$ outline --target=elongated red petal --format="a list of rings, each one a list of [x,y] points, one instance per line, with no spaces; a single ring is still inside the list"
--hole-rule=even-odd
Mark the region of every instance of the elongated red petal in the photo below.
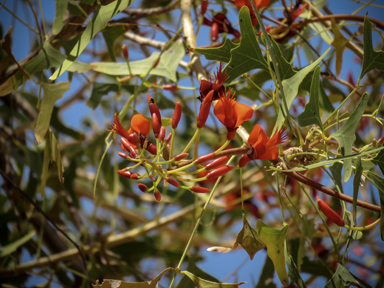
[[[210,172],[206,175],[207,179],[209,179],[219,177],[229,172],[233,167],[232,165],[224,165],[226,166],[222,166]]]
[[[167,180],[169,184],[170,184],[176,187],[180,187],[180,183],[174,179],[172,178],[168,178],[168,180]]]
[[[161,200],[161,194],[158,190],[154,192],[154,196],[157,202],[160,202]]]
[[[148,187],[145,185],[141,183],[140,184],[139,182],[138,187],[142,192],[147,192],[148,191]]]
[[[154,134],[155,138],[158,138],[160,132],[161,126],[161,124],[156,114],[157,113],[153,113],[152,116],[152,127]]]
[[[344,220],[329,206],[317,196],[316,196],[319,208],[319,210],[323,212],[326,217],[337,225],[341,227],[343,227],[345,224]]]
[[[117,173],[122,176],[129,179],[135,174],[133,174],[129,171],[126,171],[118,170]]]
[[[210,107],[211,107],[212,99],[214,92],[212,89],[206,96],[203,101],[200,107],[200,110],[198,118],[197,127],[200,128],[204,127],[205,124],[209,115]]]
[[[214,169],[222,165],[228,161],[230,157],[228,156],[224,156],[222,157],[221,157],[217,159],[216,159],[210,163],[206,165],[206,170],[209,170]]]
[[[206,162],[212,159],[215,155],[215,153],[213,152],[211,153],[210,153],[206,155],[200,157],[195,160],[194,162],[196,165],[199,164]]]
[[[239,167],[243,167],[247,165],[251,160],[248,156],[249,155],[244,154],[246,155],[243,155],[241,159],[239,161]]]
[[[186,158],[186,156],[187,158],[189,154],[187,153],[182,153],[174,157],[175,162],[176,161],[179,161]]]
[[[162,125],[160,131],[159,135],[159,139],[158,137],[159,141],[163,142],[162,141],[164,140],[165,136],[165,127],[163,126]]]
[[[135,157],[139,156],[138,155],[138,154],[129,141],[125,138],[121,138],[121,142],[122,144],[127,150],[131,154]]]
[[[172,120],[172,129],[176,129],[178,125],[181,118],[182,108],[181,109],[181,104],[178,102],[177,101],[175,108]]]
[[[204,187],[198,186],[193,186],[191,189],[192,192],[199,193],[209,193],[212,191],[209,189]]]

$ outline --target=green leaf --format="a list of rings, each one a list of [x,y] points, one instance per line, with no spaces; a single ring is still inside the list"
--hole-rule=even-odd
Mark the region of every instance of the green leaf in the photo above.
[[[339,188],[341,193],[345,193],[343,191],[343,187],[341,179],[342,179],[341,174],[343,166],[341,163],[337,162],[335,162],[330,168],[330,170],[334,179],[336,183],[334,184],[337,185]]]
[[[379,166],[380,169],[383,174],[384,174],[384,150],[382,150],[376,155],[377,156],[373,158],[372,162]]]
[[[116,62],[116,56],[114,52],[114,43],[116,39],[125,33],[123,26],[114,26],[110,27],[105,27],[102,31],[103,36],[105,40],[110,57],[113,62]]]
[[[105,279],[104,279],[102,285],[101,283],[100,285],[98,280],[96,280],[96,285],[92,284],[93,287],[109,288],[113,288],[117,287],[122,288],[156,288],[158,287],[158,283],[161,279],[164,273],[170,270],[173,270],[173,268],[166,268],[166,269],[162,271],[159,275],[154,278],[153,280],[145,282],[127,282],[119,280]]]
[[[352,210],[353,217],[353,221],[357,224],[356,217],[357,200],[359,188],[361,180],[362,172],[363,172],[363,168],[361,164],[361,157],[358,157],[356,163],[355,174],[353,182],[353,212]]]
[[[199,277],[213,282],[217,282],[220,283],[220,281],[216,278],[210,275],[196,266],[195,262],[190,259],[187,266],[186,270],[195,275]],[[176,284],[176,288],[195,288],[195,286],[188,276],[184,275],[177,285]]]
[[[344,287],[344,284],[341,282],[345,282],[348,286],[353,285],[351,286],[363,287],[367,287],[366,284],[364,285],[357,280],[354,276],[354,275],[349,272],[344,266],[339,263],[337,269],[335,273],[325,286],[325,288],[333,288]]]
[[[34,230],[30,231],[30,232],[14,242],[4,246],[0,248],[0,258],[9,255],[14,252],[21,246],[23,245],[31,239],[36,233],[36,231]]]
[[[308,219],[308,215],[304,214],[301,219],[302,221],[302,234],[300,238],[299,247],[297,253],[297,266],[299,270],[303,261],[303,257],[305,256],[305,242],[307,238],[310,242],[311,241],[313,236],[316,232],[317,231],[315,228],[314,219]]]
[[[330,47],[324,54],[311,64],[297,72],[294,76],[288,79],[283,80],[282,82],[284,93],[286,100],[288,108],[289,109],[297,95],[299,86],[300,84],[308,73],[317,66],[320,61],[325,57],[328,52]],[[282,106],[280,103],[280,107],[274,129],[274,131],[282,126],[285,120],[286,115],[283,112]]]
[[[58,82],[60,83],[51,84],[43,83],[41,84],[44,91],[44,96],[41,105],[37,120],[35,132],[35,138],[37,143],[41,143],[48,129],[50,122],[51,116],[55,103],[59,99],[61,99],[64,93],[69,90],[69,82]]]
[[[64,61],[65,57],[60,51],[53,48],[49,41],[45,41],[44,45],[42,49],[37,56],[33,58],[29,61],[23,66],[24,70],[31,76],[32,76],[37,72],[43,69],[49,69],[47,68],[57,67]],[[16,89],[21,85],[26,82],[27,79],[23,76],[22,72],[19,70],[13,75],[0,85],[0,96],[6,95],[10,93]]]
[[[267,254],[271,259],[273,263],[276,270],[278,276],[281,282],[284,286],[288,286],[288,277],[285,265],[285,261],[284,252],[286,235],[288,228],[287,224],[279,230],[274,228],[267,225],[260,219],[257,219],[256,230],[261,240],[266,244],[267,248]]]
[[[320,88],[320,70],[321,70],[320,66],[317,66],[313,75],[310,91],[310,97],[309,101],[305,106],[304,110],[298,117],[298,121],[299,125],[303,127],[315,124],[319,126],[323,130],[322,122],[321,120],[319,108]]]
[[[359,102],[359,103],[352,113],[347,121],[337,132],[333,133],[330,137],[336,139],[339,144],[339,148],[343,156],[347,156],[352,154],[352,145],[356,139],[355,132],[358,124],[365,110],[368,100],[368,94],[364,93]],[[352,171],[352,163],[351,159],[344,159],[344,182],[347,182],[351,175]]]
[[[374,51],[372,43],[372,23],[369,21],[367,16],[365,16],[364,23],[364,41],[363,39],[364,45],[364,52],[362,68],[361,73],[358,80],[362,79],[365,74],[372,70],[379,70],[384,71],[384,51]]]
[[[384,178],[381,177],[370,171],[368,171],[367,174],[374,182],[376,185],[377,186],[380,198],[381,213],[380,222],[380,232],[381,240],[384,241]]]
[[[297,71],[293,69],[292,65],[284,58],[278,44],[275,41],[271,36],[270,40],[272,44],[275,56],[277,61],[279,72],[281,79],[282,80],[290,78],[294,76],[297,72]]]
[[[107,5],[103,6],[99,6],[92,20],[88,25],[82,34],[79,40],[72,50],[71,52],[61,65],[50,78],[51,81],[55,80],[67,70],[73,63],[76,59],[83,51],[89,43],[99,31],[103,30],[107,25],[110,19],[128,7],[134,0],[121,0],[119,1],[115,1]]]
[[[224,288],[222,287],[229,288],[237,288],[241,285],[245,283],[246,282],[234,283],[218,283],[206,280],[196,276],[193,274],[187,271],[181,271],[181,274],[183,274],[189,277],[195,284],[198,288]]]
[[[207,60],[214,60],[221,61],[225,63],[229,63],[231,56],[231,50],[237,47],[240,44],[232,42],[229,38],[226,38],[226,39],[223,45],[219,47],[213,48],[192,48],[191,51],[204,55]]]
[[[55,35],[57,35],[61,30],[64,24],[63,22],[64,16],[65,11],[67,10],[68,2],[67,0],[56,0],[55,14],[55,18],[52,27],[52,33]]]
[[[306,288],[306,286],[298,271],[298,270],[291,256],[289,255],[288,254],[286,258],[286,262],[288,269],[289,277],[297,284],[299,288]]]
[[[265,263],[258,282],[255,288],[276,288],[276,286],[273,282],[274,272],[274,266],[272,260],[268,257],[266,257]]]
[[[256,38],[252,24],[249,9],[244,5],[239,12],[239,19],[241,34],[242,35],[240,43],[237,47],[231,50],[231,58],[228,64],[224,69],[227,73],[229,77],[227,81],[225,81],[229,83],[242,74],[254,69],[261,69],[269,71],[267,63],[264,58],[261,50]]]
[[[151,75],[156,75],[166,77],[175,82],[177,81],[176,70],[181,60],[185,54],[184,44],[180,41],[176,41],[168,50],[163,53],[158,64],[156,68],[152,69],[150,72]],[[108,62],[95,62],[97,63],[92,63],[94,71],[111,75],[116,76],[129,75],[129,71],[126,62],[122,63]],[[136,75],[140,75],[148,72],[158,57],[160,53],[155,51],[148,59],[130,62],[131,72]]]
[[[94,82],[92,92],[90,97],[87,101],[85,105],[93,109],[96,109],[100,102],[103,96],[108,95],[109,92],[118,92],[119,88],[117,84],[115,83],[102,83]]]
[[[57,141],[54,135],[51,130],[49,130],[46,136],[44,155],[43,168],[41,180],[41,185],[42,197],[44,197],[45,193],[45,189],[46,183],[48,176],[49,163],[53,161],[55,161],[57,165],[58,175],[59,181],[64,182],[63,173],[64,173],[64,169],[62,163],[62,161]]]

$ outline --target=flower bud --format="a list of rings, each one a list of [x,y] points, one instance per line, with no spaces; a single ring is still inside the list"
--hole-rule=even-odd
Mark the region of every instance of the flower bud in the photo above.
[[[211,27],[211,40],[212,42],[216,42],[218,39],[219,30],[219,26],[218,23],[214,22]]]
[[[122,145],[127,149],[127,151],[135,157],[139,156],[138,155],[136,151],[131,144],[127,139],[122,137],[121,140]]]
[[[343,227],[345,224],[344,220],[329,206],[317,196],[316,196],[319,208],[319,210],[323,212],[326,217],[337,225],[341,227]]]
[[[192,192],[199,193],[209,193],[212,191],[209,189],[204,187],[198,186],[194,186],[190,189]]]
[[[157,149],[155,145],[153,143],[149,142],[147,148],[145,149],[153,155],[157,155]]]
[[[197,123],[197,127],[200,128],[204,127],[205,124],[208,118],[212,101],[212,98],[215,91],[213,90],[211,90],[205,97],[200,107],[200,109]]]
[[[123,146],[125,145],[121,144],[121,148],[123,151],[127,151],[127,149]]]
[[[148,191],[148,187],[145,185],[141,183],[140,184],[139,182],[138,187],[142,192],[146,193]]]
[[[179,161],[186,158],[187,156],[188,158],[189,153],[182,153],[174,157],[174,161]]]
[[[122,46],[122,50],[124,58],[127,59],[129,58],[128,50],[126,45],[125,44]]]
[[[153,183],[154,182],[156,181],[155,177],[151,174],[149,174],[149,177]]]
[[[118,152],[117,154],[124,159],[128,160],[126,159],[128,159],[128,155],[126,155],[126,154],[122,152]]]
[[[205,14],[207,10],[208,4],[208,0],[202,0],[201,3],[201,8],[200,15],[203,15],[201,16],[205,15]]]
[[[172,91],[176,91],[180,89],[176,86],[171,84],[166,84],[162,86],[163,90]]]
[[[172,120],[172,129],[176,129],[178,125],[181,118],[182,109],[181,108],[181,104],[178,102],[177,101],[175,108]]]
[[[162,153],[163,157],[164,160],[168,161],[170,157],[169,152],[170,154],[170,145],[167,144],[167,148],[166,146]]]
[[[171,133],[165,138],[164,142],[168,144],[170,141],[172,137],[172,133]]]
[[[243,167],[247,165],[251,160],[247,154],[243,155],[242,157],[239,161],[239,167]]]
[[[168,178],[167,182],[172,185],[176,187],[180,187],[180,183],[179,182],[172,178]]]
[[[212,159],[215,155],[215,153],[213,152],[208,154],[207,154],[200,157],[195,160],[194,162],[196,165],[199,164],[206,162]]]
[[[133,137],[134,142],[138,148],[139,147],[141,146],[140,136],[136,133],[135,134],[134,132]],[[129,138],[128,140],[130,140]]]
[[[152,99],[148,93],[147,96],[147,100],[148,102],[151,115],[155,112],[158,119],[160,122],[160,127],[162,124],[161,119],[161,115],[158,107],[155,102],[153,98]]]
[[[163,126],[161,126],[159,136],[158,138],[160,142],[164,141],[165,135],[165,127]]]
[[[135,173],[133,174],[132,174],[130,178],[136,180],[140,179],[139,178],[139,175]]]
[[[157,202],[160,202],[161,200],[161,194],[157,189],[154,193],[154,196]]]
[[[228,156],[222,156],[224,157],[219,157],[221,158],[216,159],[210,163],[206,165],[206,170],[209,170],[214,169],[220,166],[228,161],[230,157]]]
[[[229,172],[233,167],[232,165],[224,165],[226,166],[222,166],[210,172],[206,175],[207,179],[216,178],[221,176]]]
[[[158,138],[160,132],[161,124],[155,112],[154,114],[153,112],[152,117],[152,127],[154,134],[155,138]]]
[[[122,176],[129,179],[135,174],[133,174],[129,171],[118,170],[117,173]]]

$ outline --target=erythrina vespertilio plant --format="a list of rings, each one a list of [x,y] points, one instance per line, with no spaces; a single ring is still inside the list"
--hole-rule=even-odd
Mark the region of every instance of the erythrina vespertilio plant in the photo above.
[[[222,266],[233,270],[232,276],[255,286],[308,287],[381,287],[384,280],[381,264],[384,253],[383,197],[384,193],[383,81],[384,57],[381,44],[384,25],[380,17],[383,6],[379,1],[352,1],[186,0],[149,1],[143,0],[54,1],[56,8],[44,3],[53,1],[27,1],[30,9],[20,12],[21,0],[3,1],[0,8],[1,43],[0,48],[0,246],[0,283],[5,287],[26,287],[31,283],[36,286],[53,287],[93,287],[182,287],[192,285],[204,288],[239,288],[243,283],[221,283],[208,275],[213,267],[219,268],[217,278],[223,280]],[[256,263],[253,272],[262,272],[258,281],[253,273],[247,280],[242,267],[230,253],[223,255],[221,264],[205,253],[206,272],[199,265],[201,250],[228,252],[236,248],[244,249]],[[21,26],[30,30],[30,41],[24,41]],[[125,277],[138,283],[111,279]],[[23,20],[21,25],[11,25],[15,20]],[[263,268],[260,262],[268,254]]]

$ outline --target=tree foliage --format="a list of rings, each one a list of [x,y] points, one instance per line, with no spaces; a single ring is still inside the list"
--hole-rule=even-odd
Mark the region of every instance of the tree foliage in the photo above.
[[[161,1],[135,0],[55,0],[55,11],[47,9],[43,1],[15,0],[16,5],[4,1],[0,7],[0,102],[0,282],[12,287],[193,287],[206,288],[323,286],[328,287],[382,287],[384,283],[384,180],[383,143],[384,23],[375,16],[374,9],[383,10],[384,6],[352,0],[344,0],[337,4],[320,1],[218,0],[214,1],[168,0]],[[227,262],[214,265],[232,265],[231,278],[212,276],[213,270],[199,268],[204,259],[203,250],[225,254]],[[264,265],[253,266],[258,282],[252,273],[246,280],[240,277],[242,265],[233,261],[234,249],[242,250],[257,264],[266,256]],[[340,14],[331,10],[356,2],[356,13]],[[17,44],[27,35],[32,39],[24,42],[30,53],[24,56]],[[17,22],[27,33],[19,33]]]

